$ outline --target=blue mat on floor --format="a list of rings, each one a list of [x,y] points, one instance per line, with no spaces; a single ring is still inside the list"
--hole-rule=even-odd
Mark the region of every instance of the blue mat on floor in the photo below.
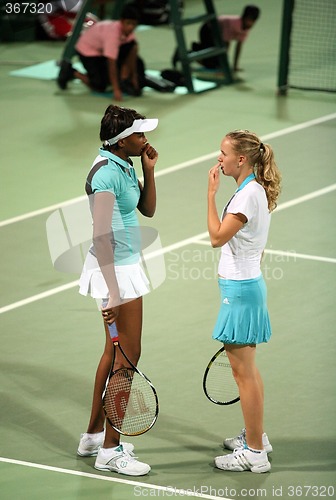
[[[56,60],[51,60],[45,62],[15,70],[10,72],[11,76],[23,77],[39,79],[46,80],[56,80],[59,72],[59,67]],[[77,62],[72,65],[80,72],[85,72],[84,68],[80,62]]]
[[[10,76],[33,78],[43,80],[56,80],[59,72],[59,67],[56,60],[52,60],[15,70],[10,72]],[[216,87],[216,83],[209,81],[203,81],[196,78],[193,78],[195,92],[201,92],[212,89]],[[177,87],[173,93],[183,95],[189,93],[185,87]],[[154,70],[146,70],[146,74],[155,77],[160,77],[160,71]],[[86,72],[80,62],[77,62],[72,65],[79,71]],[[94,92],[93,95],[106,97],[108,95],[112,95],[111,92],[105,93],[103,94]],[[154,90],[147,87],[146,90]]]

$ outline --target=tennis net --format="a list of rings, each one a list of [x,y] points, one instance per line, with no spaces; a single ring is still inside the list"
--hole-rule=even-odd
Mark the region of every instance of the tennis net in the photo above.
[[[281,57],[279,69],[279,89],[295,88],[309,90],[336,92],[336,0],[284,0],[284,10],[282,32]]]

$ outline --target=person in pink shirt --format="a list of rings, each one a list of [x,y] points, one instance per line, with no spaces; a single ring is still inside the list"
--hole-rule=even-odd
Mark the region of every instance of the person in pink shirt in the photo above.
[[[126,5],[122,11],[120,20],[109,20],[99,21],[82,33],[76,45],[76,52],[86,70],[85,74],[76,70],[70,65],[58,78],[58,84],[62,90],[66,88],[68,81],[78,78],[92,90],[98,92],[103,92],[111,85],[115,100],[121,101],[124,93],[135,96],[141,96],[144,76],[144,64],[138,55],[138,44],[134,33],[139,21],[139,11],[131,5]]]
[[[236,45],[234,54],[233,69],[235,71],[242,71],[238,64],[241,53],[242,45],[246,40],[251,29],[259,17],[260,15],[260,10],[257,6],[251,5],[246,5],[241,16],[227,15],[222,15],[218,16],[218,23],[222,39],[228,50],[231,42],[235,41]],[[199,32],[200,42],[194,42],[192,46],[193,51],[197,51],[214,46],[213,36],[210,23],[204,23],[201,27]],[[219,66],[218,57],[212,57],[198,61],[202,64],[202,65],[210,69],[214,69]]]

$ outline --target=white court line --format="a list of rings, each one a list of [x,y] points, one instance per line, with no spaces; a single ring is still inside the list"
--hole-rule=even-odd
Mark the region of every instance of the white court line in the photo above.
[[[307,254],[303,254],[294,252],[283,251],[279,250],[265,249],[265,254],[276,255],[283,256],[295,259],[301,259],[310,260],[329,263],[336,263],[336,258],[332,258]]]
[[[191,488],[186,490],[172,487],[168,487],[124,479],[82,472],[74,470],[50,466],[29,462],[0,457],[0,462],[13,464],[60,473],[93,479],[131,485],[131,486],[144,489],[162,491],[167,493],[167,496],[181,497],[186,496],[186,497],[201,498],[209,500],[233,500],[233,499],[210,495],[203,493],[199,493],[200,488],[194,488],[194,492]],[[155,496],[146,494],[138,496]]]
[[[265,254],[276,255],[292,258],[295,260],[300,259],[310,260],[329,263],[336,263],[336,258],[332,258],[307,254],[303,254],[295,252],[284,251],[280,250],[265,249],[264,252]],[[210,241],[208,240],[201,239],[195,242],[195,243],[206,246],[210,247]]]
[[[332,184],[332,185],[326,187],[308,194],[289,201],[281,204],[273,211],[275,212],[280,211],[289,208],[293,206],[312,199],[329,193],[335,190],[336,190],[336,184]]]
[[[7,312],[28,304],[56,294],[72,288],[79,285],[77,280],[55,288],[27,298],[0,308],[0,314]],[[146,256],[146,260],[154,257],[168,253],[193,243],[200,243],[200,241],[208,237],[208,233],[207,231],[191,237],[190,237],[151,253]],[[291,207],[328,193],[336,189],[336,184],[327,187],[278,205],[278,206],[274,212]],[[320,260],[326,262],[330,262],[334,263],[334,259],[330,259],[316,256],[311,256],[303,254],[293,254],[297,257],[313,260]]]
[[[0,314],[7,312],[20,307],[48,297],[67,290],[73,288],[78,285],[78,280],[74,280],[76,281],[71,282],[41,293],[16,302],[0,308]]]
[[[331,120],[336,119],[336,113],[323,116],[319,118],[310,120],[272,133],[266,134],[260,138],[264,141],[276,138],[308,128]],[[24,214],[6,220],[0,221],[0,227],[25,220],[64,207],[81,201],[87,197],[84,195],[79,197]],[[204,161],[207,161],[216,157],[220,153],[217,151],[176,165],[159,171],[155,173],[155,178],[170,174]]]

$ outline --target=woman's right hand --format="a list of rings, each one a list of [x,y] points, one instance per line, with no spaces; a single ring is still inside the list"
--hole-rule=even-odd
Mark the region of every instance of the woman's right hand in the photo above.
[[[208,181],[208,190],[209,194],[212,193],[216,194],[217,190],[218,191],[220,180],[219,172],[220,168],[220,164],[218,163],[213,167],[209,170]]]
[[[119,314],[119,307],[121,306],[111,306],[109,301],[105,308],[102,308],[102,314],[104,322],[110,325],[115,321]]]

